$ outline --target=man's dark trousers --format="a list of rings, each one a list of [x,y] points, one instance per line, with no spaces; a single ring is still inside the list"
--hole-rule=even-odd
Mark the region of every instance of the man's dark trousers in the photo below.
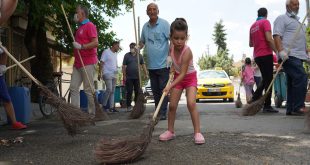
[[[127,99],[126,97],[127,100],[126,101],[127,107],[131,106],[132,98],[132,94],[134,89],[135,95],[134,101],[136,102],[140,87],[139,84],[139,79],[126,79],[126,95]]]
[[[261,72],[262,76],[262,80],[261,82],[255,91],[252,98],[253,101],[258,100],[262,95],[263,90],[265,89],[265,93],[266,92],[273,78],[273,55],[271,54],[269,55],[258,57],[255,58],[255,61],[259,68]],[[271,102],[272,86],[271,88],[264,103],[264,107],[267,108],[271,107]]]
[[[284,70],[286,74],[287,80],[287,112],[294,112],[298,111],[305,106],[304,102],[305,100],[307,89],[307,79],[308,81],[307,75],[303,66],[303,62],[299,59],[291,56],[289,58],[283,65]]]
[[[153,93],[155,102],[155,103],[156,108],[158,104],[163,92],[163,88],[164,89],[169,78],[169,72],[170,68],[163,68],[161,69],[150,69],[149,71],[149,75],[151,84],[151,88]],[[160,109],[159,115],[164,116],[166,116],[167,112],[168,99],[166,96],[165,99],[164,99]]]

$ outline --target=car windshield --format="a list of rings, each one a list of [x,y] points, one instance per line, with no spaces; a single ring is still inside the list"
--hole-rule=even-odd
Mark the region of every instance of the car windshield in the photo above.
[[[203,71],[205,72],[201,72],[198,77],[201,79],[208,78],[227,78],[227,74],[226,76],[225,72],[221,71]]]

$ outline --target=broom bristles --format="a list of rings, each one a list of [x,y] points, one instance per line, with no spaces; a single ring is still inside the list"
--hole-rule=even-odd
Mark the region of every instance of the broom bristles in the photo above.
[[[241,108],[242,106],[242,102],[240,97],[240,93],[238,93],[238,96],[236,101],[235,102],[235,107],[237,108]]]
[[[91,116],[89,114],[82,112],[82,110],[68,103],[62,99],[58,97],[47,88],[48,87],[43,86],[39,86],[39,88],[43,91],[40,93],[47,97],[47,102],[51,105],[56,108],[59,115],[69,135],[73,136],[77,134],[77,129],[82,126],[91,125],[95,125],[95,123]]]
[[[130,163],[138,159],[145,151],[149,143],[150,143],[155,124],[152,120],[148,125],[143,131],[143,132],[139,137],[129,138],[125,138],[112,139],[102,138],[97,145],[95,152],[96,157],[99,162],[104,164],[106,163],[110,164],[111,163],[115,164],[118,163]]]
[[[95,110],[95,116],[94,120],[97,121],[99,121],[108,120],[109,118],[106,112],[102,110],[97,100],[96,95],[94,95],[95,105],[96,109]]]
[[[143,115],[146,108],[145,103],[144,105],[145,101],[145,98],[143,93],[141,89],[140,92],[139,92],[137,100],[134,106],[132,111],[131,112],[129,117],[132,119],[137,119],[139,118]]]
[[[242,115],[245,116],[252,116],[259,112],[262,108],[264,103],[267,96],[268,95],[265,95],[263,96],[259,99],[249,104],[246,104],[243,109],[242,111]]]

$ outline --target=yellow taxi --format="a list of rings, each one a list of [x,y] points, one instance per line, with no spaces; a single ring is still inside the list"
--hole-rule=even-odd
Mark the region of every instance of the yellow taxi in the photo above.
[[[232,102],[234,101],[234,87],[229,77],[225,71],[220,69],[215,69],[213,70],[205,70],[201,71],[198,75],[198,82],[196,98],[196,102],[199,102],[201,98],[202,99],[223,99],[223,101],[227,101]]]

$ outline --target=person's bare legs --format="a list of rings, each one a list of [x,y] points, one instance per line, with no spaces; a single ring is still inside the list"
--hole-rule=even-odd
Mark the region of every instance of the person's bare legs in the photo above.
[[[174,127],[176,112],[180,98],[182,94],[182,91],[184,91],[179,89],[173,88],[171,91],[170,95],[170,99],[168,115],[168,129],[170,132],[174,132]]]
[[[196,91],[197,91],[196,87],[190,87],[186,89],[187,103],[188,111],[189,111],[191,116],[192,122],[194,129],[194,133],[200,133],[200,123],[199,114],[196,108]]]
[[[6,112],[12,123],[12,124],[16,123],[16,119],[14,109],[12,102],[3,102],[4,110],[5,108]]]

